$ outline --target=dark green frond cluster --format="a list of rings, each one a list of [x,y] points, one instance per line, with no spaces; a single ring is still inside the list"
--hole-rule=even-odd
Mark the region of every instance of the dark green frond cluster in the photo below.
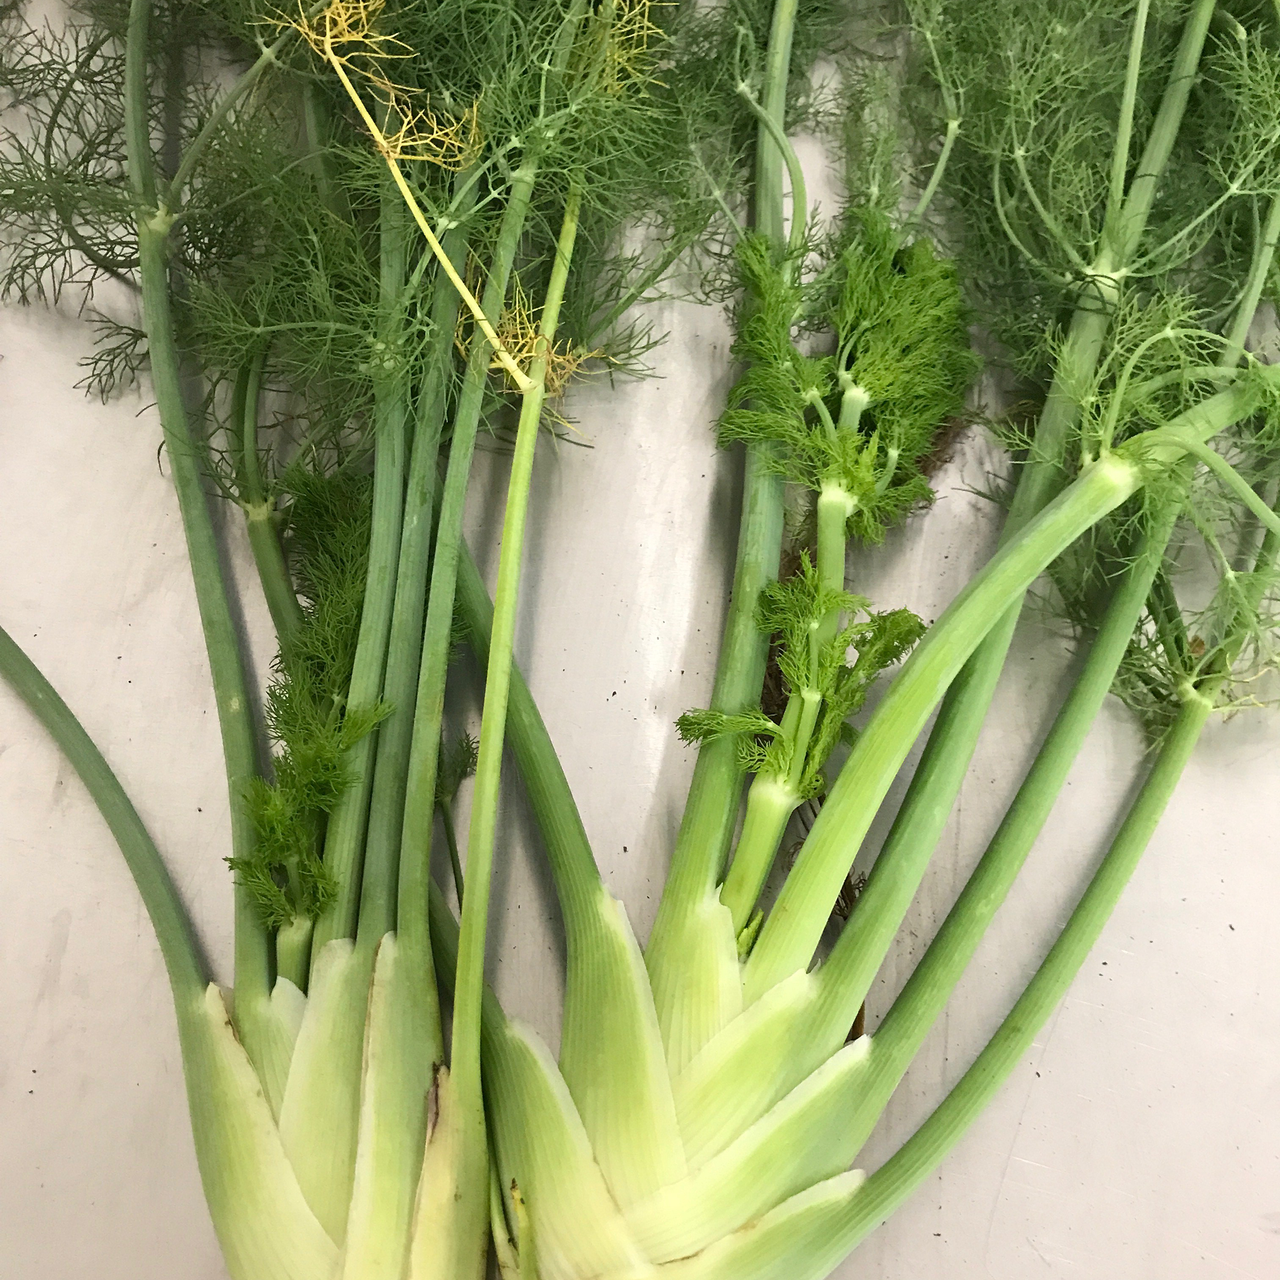
[[[276,676],[267,693],[267,724],[280,749],[275,757],[275,780],[255,779],[246,798],[259,840],[253,858],[232,861],[235,868],[253,888],[266,922],[278,928],[298,916],[317,917],[329,900],[333,891],[319,854],[326,821],[349,782],[344,762],[351,747],[372,732],[391,709],[385,704],[356,708],[345,704],[361,617],[370,522],[369,478],[344,472],[331,477],[299,471],[289,512],[291,568],[303,599],[303,622],[276,659]]]
[[[0,129],[0,231],[4,243],[0,296],[26,303],[44,297],[56,302],[67,288],[86,292],[105,279],[127,279],[137,262],[129,245],[132,205],[124,175],[122,116],[124,60],[122,48],[108,33],[90,25],[70,24],[62,30],[28,27],[17,5],[0,17],[0,106],[6,114]]]
[[[362,473],[342,472],[330,476],[300,469],[289,475],[292,500],[288,508],[287,544],[291,571],[302,600],[308,623],[289,644],[287,659],[300,670],[305,666],[318,697],[338,704],[343,700],[354,652],[368,551],[371,479]]]
[[[436,804],[452,804],[463,781],[474,774],[478,759],[479,742],[470,732],[464,732],[452,742],[443,742],[440,754],[436,785]]]
[[[230,865],[252,888],[265,924],[279,929],[298,917],[317,918],[332,899],[334,887],[319,855],[326,817],[333,811],[350,781],[343,759],[352,746],[369,734],[391,709],[383,704],[366,711],[353,711],[334,719],[322,718],[299,698],[277,699],[272,690],[268,723],[285,748],[276,759],[274,783],[258,777],[250,781],[246,799],[258,842],[251,858],[229,860]],[[283,723],[289,723],[288,737],[284,737]]]
[[[837,337],[836,373],[844,412],[852,391],[862,390],[869,399],[860,424],[869,446],[860,452],[852,470],[856,478],[854,530],[867,541],[878,541],[884,528],[930,494],[920,464],[933,450],[940,430],[963,409],[964,397],[981,363],[970,347],[967,320],[954,263],[936,256],[930,243],[921,237],[904,246],[885,217],[871,212],[862,217],[838,261],[842,279],[833,308],[832,324]],[[870,496],[865,497],[869,470],[876,473]],[[870,444],[872,439],[883,454],[883,464]]]
[[[838,488],[849,500],[851,531],[866,542],[880,542],[886,528],[931,494],[920,464],[932,451],[939,433],[958,412],[979,363],[969,347],[966,316],[954,265],[935,256],[926,240],[904,244],[884,215],[865,211],[854,217],[832,264],[807,288],[793,282],[790,265],[759,238],[745,241],[739,252],[745,299],[735,354],[748,365],[719,424],[722,439],[771,445],[771,463],[789,479],[813,489]],[[797,350],[794,331],[798,315],[806,307],[817,311],[830,326],[837,347],[834,356],[810,357]]]
[[[795,761],[796,746],[784,725],[759,760],[751,762],[752,772],[768,771],[780,777],[797,776],[800,796],[819,795],[825,788],[822,770],[836,744],[848,735],[847,720],[861,708],[874,681],[884,669],[900,661],[924,632],[924,623],[907,609],[871,613],[868,599],[824,586],[807,553],[802,554],[797,572],[763,592],[757,616],[760,629],[776,638],[779,667],[787,697],[820,701],[820,709],[807,743],[803,744],[804,762]],[[824,619],[844,616],[850,620],[829,640],[821,640]]]
[[[686,743],[734,736],[739,738],[739,763],[742,770],[791,780],[801,798],[819,794],[826,788],[822,770],[836,744],[851,734],[846,721],[859,710],[879,673],[901,660],[924,632],[924,623],[907,609],[873,613],[866,598],[824,586],[807,552],[801,555],[798,571],[763,591],[756,616],[761,631],[775,638],[778,664],[789,709],[778,724],[758,709],[730,716],[705,709],[686,712],[677,723],[679,734]],[[796,710],[807,700],[815,709],[814,717],[801,741]],[[824,621],[845,616],[850,620],[829,639],[823,639]]]

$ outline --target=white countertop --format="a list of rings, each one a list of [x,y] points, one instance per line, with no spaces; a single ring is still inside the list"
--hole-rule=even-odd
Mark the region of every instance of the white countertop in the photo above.
[[[932,1180],[836,1274],[862,1280],[1267,1280],[1280,1274],[1280,721],[1267,711],[1212,725],[1128,893],[1066,1000],[995,1103]],[[28,713],[0,686],[0,1008],[0,1236],[5,1280],[224,1280],[195,1170],[173,1020],[160,957],[126,867],[78,781]],[[536,477],[518,652],[560,751],[605,875],[643,938],[650,925],[693,756],[673,735],[674,716],[707,700],[734,534],[732,461],[715,450],[711,429],[725,380],[727,336],[714,312],[675,308],[658,381],[581,388],[569,407],[591,449],[544,443]],[[102,407],[72,388],[91,333],[75,318],[0,312],[0,619],[50,677],[115,767],[168,860],[220,979],[229,979],[231,896],[219,738],[174,497],[157,455],[159,423],[138,389]],[[1141,739],[1114,701],[1099,722],[1031,863],[866,1152],[871,1168],[908,1134],[973,1057],[1048,944],[1094,864],[1137,771]],[[940,920],[1019,780],[1012,768],[1041,732],[1070,660],[1053,631],[1025,623],[968,784],[896,950],[870,999],[871,1025]],[[991,447],[971,434],[937,478],[940,501],[873,552],[850,560],[850,586],[885,607],[909,605],[931,620],[991,547],[996,512],[980,497]],[[504,810],[491,949],[491,972],[509,1010],[556,1036],[560,953],[546,877],[518,799]],[[270,655],[269,624],[235,519],[227,529],[260,676]],[[473,527],[500,501],[503,457],[482,454],[473,488]]]

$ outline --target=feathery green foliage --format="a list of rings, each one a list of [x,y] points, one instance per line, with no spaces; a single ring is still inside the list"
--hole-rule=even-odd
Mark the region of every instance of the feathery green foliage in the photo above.
[[[1089,264],[1097,263],[1126,230],[1111,197],[1132,4],[988,5],[971,23],[936,21],[935,45],[941,66],[953,78],[966,77],[966,122],[943,188],[961,216],[969,286],[1029,385],[1042,385],[1061,367],[1069,311],[1089,296]],[[1280,183],[1280,25],[1265,6],[1236,5],[1210,32],[1199,67],[1199,87],[1170,149],[1163,179],[1150,194],[1150,212],[1126,250],[1106,351],[1069,389],[1081,409],[1076,448],[1051,460],[1068,473],[1138,432],[1163,426],[1208,387],[1229,379],[1259,296],[1268,290]],[[1185,692],[1216,667],[1224,607],[1234,620],[1227,629],[1258,637],[1265,628],[1270,587],[1240,613],[1231,605],[1178,604],[1171,587],[1186,576],[1178,566],[1201,566],[1218,579],[1214,600],[1241,600],[1237,575],[1258,586],[1245,567],[1256,549],[1257,527],[1216,481],[1169,475],[1093,531],[1052,570],[1058,605],[1075,627],[1095,626],[1118,577],[1127,567],[1142,525],[1172,503],[1185,509],[1115,688],[1159,736],[1175,718]],[[1189,6],[1152,5],[1145,21],[1141,74],[1136,80],[1131,135],[1138,140],[1153,126]],[[1270,407],[1222,436],[1217,446],[1251,483],[1265,486],[1273,463]],[[1248,684],[1267,664],[1267,645],[1248,644],[1241,677]],[[1120,171],[1134,176],[1137,151],[1133,143]],[[1240,699],[1239,687],[1221,695],[1229,706]],[[1214,650],[1206,665],[1190,652]]]
[[[885,528],[932,495],[919,464],[932,451],[941,427],[962,410],[964,393],[975,371],[955,269],[920,239],[905,245],[884,215],[868,210],[853,218],[831,263],[808,290],[793,281],[766,241],[746,240],[739,251],[744,289],[744,313],[734,352],[748,367],[734,388],[720,428],[722,439],[774,445],[770,463],[786,478],[816,490],[827,484],[841,488],[851,500],[851,532],[866,543],[882,541]],[[794,329],[801,311],[820,315],[834,336],[834,356],[805,357],[795,346]]]
[[[266,718],[269,729],[280,749],[273,759],[274,782],[255,778],[247,801],[258,834],[253,858],[232,860],[232,868],[252,885],[266,924],[279,929],[300,916],[315,919],[332,900],[333,890],[320,856],[324,826],[350,781],[345,763],[352,747],[371,732],[392,709],[383,703],[372,708],[346,708],[346,692],[355,658],[368,556],[370,479],[357,473],[320,474],[299,472],[289,508],[290,571],[304,599],[303,620],[276,657],[277,676],[267,690]]]
[[[686,712],[676,724],[682,740],[694,743],[724,736],[739,736],[739,763],[745,772],[798,777],[796,785],[800,801],[821,794],[826,787],[822,769],[838,741],[851,742],[853,732],[848,720],[861,708],[872,685],[885,669],[899,663],[923,632],[923,623],[906,609],[872,614],[867,598],[824,587],[806,551],[796,574],[765,589],[757,612],[761,631],[777,639],[784,693],[789,696],[810,689],[822,702],[804,757],[794,760],[796,742],[762,711],[732,715],[706,710]],[[819,643],[816,638],[822,620],[834,611],[852,619],[832,639]]]

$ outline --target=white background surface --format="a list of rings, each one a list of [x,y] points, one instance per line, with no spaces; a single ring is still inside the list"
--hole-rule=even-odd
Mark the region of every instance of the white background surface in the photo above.
[[[1279,721],[1257,712],[1211,727],[1149,854],[1088,965],[1012,1081],[936,1176],[837,1274],[874,1280],[1268,1280],[1280,1274],[1280,876]],[[78,782],[30,716],[0,687],[0,1275],[10,1280],[221,1280],[224,1275],[198,1186],[166,981],[153,937],[123,862]],[[580,390],[571,408],[592,448],[543,447],[537,476],[518,652],[562,755],[605,875],[644,937],[651,923],[693,757],[673,736],[674,716],[707,699],[732,550],[735,462],[715,451],[711,430],[726,378],[726,335],[714,312],[672,311],[673,338],[658,355],[663,380]],[[141,391],[100,407],[71,388],[90,333],[72,317],[0,312],[0,618],[51,678],[115,766],[168,860],[220,978],[229,979],[231,896],[218,733],[173,493],[157,459],[158,424]],[[973,1057],[1066,916],[1135,777],[1142,744],[1121,708],[1108,706],[1031,863],[866,1153],[872,1168],[906,1136]],[[1035,623],[1023,626],[988,733],[932,870],[869,1004],[872,1025],[948,906],[996,822],[1070,666],[1063,642]],[[972,435],[938,477],[939,503],[850,566],[850,588],[933,619],[992,543],[995,512],[976,496],[992,454]],[[517,798],[505,808],[490,965],[506,1007],[556,1037],[560,954],[552,900]],[[260,674],[269,655],[268,623],[234,519],[228,531]],[[476,527],[500,500],[504,459],[482,455],[473,490]]]

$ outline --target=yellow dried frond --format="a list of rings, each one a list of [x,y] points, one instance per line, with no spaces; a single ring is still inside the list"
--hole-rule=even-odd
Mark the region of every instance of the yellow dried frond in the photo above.
[[[378,149],[387,159],[430,163],[454,172],[474,162],[481,148],[477,101],[456,120],[438,114],[428,105],[418,105],[424,95],[390,78],[383,66],[388,59],[411,57],[412,49],[397,37],[373,30],[384,8],[384,0],[336,0],[314,18],[301,9],[296,19],[281,19],[282,24],[297,30],[308,44],[327,61],[355,74],[372,89],[381,106],[384,127],[373,134]]]
[[[433,111],[429,105],[415,106],[399,97],[392,102],[404,124],[385,140],[387,152],[397,159],[429,163],[451,171],[463,170],[477,159],[482,146],[482,137],[478,122],[479,102],[475,102],[459,119],[452,120]]]
[[[512,298],[504,309],[497,326],[497,331],[503,345],[522,369],[526,369],[546,345],[539,332],[534,308],[529,297],[517,279],[513,284]],[[491,362],[490,368],[495,370],[501,367],[496,360]]]
[[[359,54],[374,60],[407,57],[410,51],[397,37],[374,31],[374,27],[384,8],[384,0],[335,0],[318,14],[308,14],[300,3],[297,18],[281,17],[281,23],[297,31],[313,50],[327,59],[336,58],[346,63]]]
[[[399,161],[414,138],[423,143],[423,155],[429,152],[456,161],[459,151],[444,130],[444,140],[437,136],[432,151],[419,112],[402,110],[412,91],[391,81],[380,68],[383,59],[408,56],[409,48],[395,37],[373,32],[373,26],[383,9],[383,0],[335,0],[314,20],[302,9],[298,20],[287,21],[333,68],[382,156],[405,202],[445,275],[458,290],[463,302],[493,346],[499,362],[522,392],[530,386],[529,379],[511,356],[485,316],[478,300],[458,275],[400,167]],[[348,73],[355,72],[376,88],[384,101],[384,124],[393,119],[410,121],[390,138],[370,111]],[[475,108],[471,111],[472,125],[468,131],[464,116],[463,132],[476,137]]]
[[[523,369],[528,369],[536,358],[542,357],[546,363],[544,382],[547,398],[553,399],[561,395],[581,366],[588,360],[602,356],[603,352],[572,349],[560,342],[549,347],[539,328],[538,311],[517,280],[513,286],[513,296],[503,311],[496,328],[504,348]],[[470,349],[470,339],[464,330],[465,319],[461,316],[455,338],[455,346],[465,358]],[[489,366],[495,372],[506,367],[496,356]]]
[[[586,351],[569,348],[563,344],[558,344],[548,355],[545,382],[548,399],[560,396],[584,363],[591,359],[603,357],[604,352],[600,350]]]
[[[652,72],[664,34],[661,28],[654,23],[651,16],[654,0],[613,0],[606,21],[602,21],[601,36],[605,45],[600,54],[599,88],[618,94],[631,84],[653,81]]]

